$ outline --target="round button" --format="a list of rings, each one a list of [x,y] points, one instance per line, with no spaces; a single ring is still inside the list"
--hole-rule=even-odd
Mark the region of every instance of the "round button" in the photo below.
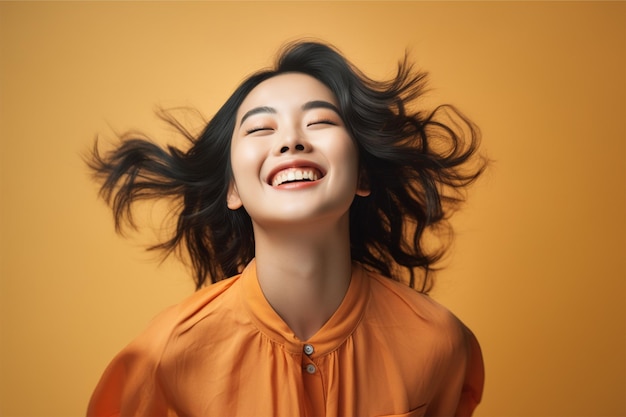
[[[306,373],[307,372],[310,374],[314,374],[316,371],[316,367],[312,364],[308,364],[305,369],[306,369]]]
[[[314,353],[314,349],[312,345],[308,344],[305,344],[304,347],[304,352],[306,355],[310,355]]]

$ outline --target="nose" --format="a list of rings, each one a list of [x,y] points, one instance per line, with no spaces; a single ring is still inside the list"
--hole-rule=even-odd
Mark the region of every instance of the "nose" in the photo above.
[[[278,154],[286,154],[292,152],[310,152],[311,146],[302,133],[298,128],[295,127],[290,129],[285,130],[282,135],[278,135],[278,141],[275,149]]]
[[[304,145],[297,143],[294,148],[298,151],[304,151],[305,149]],[[280,152],[281,154],[287,152],[291,149],[287,146],[283,146],[282,148],[281,146]]]

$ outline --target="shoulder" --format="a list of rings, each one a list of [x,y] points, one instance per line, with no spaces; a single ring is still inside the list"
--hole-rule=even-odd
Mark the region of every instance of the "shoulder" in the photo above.
[[[159,331],[167,333],[178,333],[186,331],[189,327],[193,327],[196,323],[212,313],[213,311],[233,302],[234,296],[232,289],[238,285],[240,275],[238,275],[210,285],[199,290],[177,304],[165,310],[154,319],[150,327],[156,327]]]
[[[163,364],[163,358],[171,342],[210,311],[216,303],[227,297],[228,291],[239,280],[237,276],[212,285],[196,292],[180,303],[164,310],[151,321],[145,330],[121,351],[110,363],[101,378],[90,400],[88,415],[167,415],[166,406],[163,402],[164,395],[158,374]]]
[[[484,365],[480,346],[474,334],[451,311],[428,296],[420,293],[400,282],[375,274],[369,273],[370,281],[370,306],[368,316],[369,326],[383,327],[387,340],[392,340],[391,345],[394,355],[403,359],[403,363],[410,374],[426,376],[423,380],[430,380],[433,397],[427,414],[454,415],[470,415],[482,396],[484,381]]]
[[[370,327],[383,328],[386,334],[392,335],[398,344],[408,346],[412,356],[423,354],[428,361],[460,366],[477,353],[480,357],[480,348],[474,335],[464,323],[448,309],[427,295],[418,292],[407,285],[380,275],[370,273],[370,301],[367,316],[367,322]]]
[[[374,273],[367,273],[370,279],[372,307],[381,312],[395,316],[408,323],[414,323],[426,328],[431,328],[439,333],[445,333],[451,336],[463,337],[463,325],[460,321],[452,312],[429,296],[418,292],[405,284]]]
[[[144,355],[153,357],[157,361],[171,338],[177,334],[183,332],[203,317],[208,314],[210,310],[216,308],[216,304],[227,302],[228,290],[238,282],[239,275],[237,275],[198,290],[179,303],[165,309],[154,317],[142,333],[127,346],[122,353],[128,356]]]

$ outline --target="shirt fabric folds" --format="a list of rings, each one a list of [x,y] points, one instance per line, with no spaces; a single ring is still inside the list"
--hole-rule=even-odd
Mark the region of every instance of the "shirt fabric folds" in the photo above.
[[[168,309],[154,319],[146,331],[118,354],[107,368],[92,396],[88,410],[88,416],[439,416],[469,416],[480,401],[484,379],[483,362],[479,345],[473,334],[452,314],[434,301],[403,284],[369,272],[355,262],[349,288],[340,307],[318,332],[307,341],[299,340],[267,302],[257,280],[255,264],[253,260],[241,274],[200,290],[178,305]]]

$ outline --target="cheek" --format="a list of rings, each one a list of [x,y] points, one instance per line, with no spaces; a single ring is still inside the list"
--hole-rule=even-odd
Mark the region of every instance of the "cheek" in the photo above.
[[[358,149],[352,140],[348,138],[340,142],[342,146],[336,146],[329,151],[339,167],[351,177],[355,182],[358,177],[359,164],[358,161]]]
[[[240,178],[244,178],[254,172],[257,172],[260,165],[259,153],[254,146],[236,146],[234,145],[231,150],[231,164],[233,175],[236,182]]]
[[[259,176],[261,171],[261,167],[264,160],[263,151],[257,143],[246,143],[245,146],[234,143],[231,148],[231,166],[233,182],[235,193],[229,194],[235,198],[231,198],[231,202],[237,202],[248,210],[252,209],[254,205],[253,203],[259,199]]]

